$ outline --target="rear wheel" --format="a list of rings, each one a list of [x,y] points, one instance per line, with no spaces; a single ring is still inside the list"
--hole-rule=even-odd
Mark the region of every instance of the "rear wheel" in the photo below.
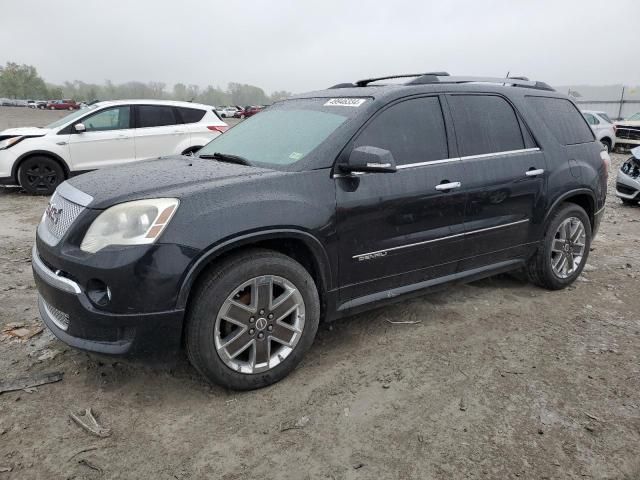
[[[314,281],[304,267],[289,257],[269,250],[253,250],[231,257],[207,273],[195,292],[186,321],[186,344],[188,357],[196,369],[211,382],[236,390],[247,390],[263,387],[281,380],[295,368],[311,345],[317,331],[320,312],[318,293]]]
[[[609,139],[605,138],[601,140],[601,142],[604,146],[605,147],[607,152],[610,153],[611,153],[612,149],[611,141]]]
[[[570,203],[565,203],[550,218],[542,244],[528,265],[527,272],[529,280],[542,287],[553,290],[562,289],[574,282],[581,272],[587,260],[590,247],[592,234],[590,221],[585,211],[580,206]]]
[[[23,189],[30,194],[43,195],[49,195],[53,193],[58,185],[65,179],[64,171],[60,164],[51,158],[44,156],[32,156],[23,161],[20,165],[18,172],[18,182]]]

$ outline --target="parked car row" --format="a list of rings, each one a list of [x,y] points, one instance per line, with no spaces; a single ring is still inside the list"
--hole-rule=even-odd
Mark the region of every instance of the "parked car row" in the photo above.
[[[59,184],[67,178],[91,170],[172,154],[192,154],[228,128],[226,123],[219,119],[211,106],[185,102],[144,100],[122,100],[118,101],[99,102],[74,112],[42,128],[13,128],[0,132],[0,184],[18,185],[31,194],[51,194]]]
[[[220,106],[215,108],[216,111],[221,118],[228,118],[232,117],[241,119],[250,117],[263,110],[266,106],[261,105],[259,106],[247,106],[243,107],[237,106]]]

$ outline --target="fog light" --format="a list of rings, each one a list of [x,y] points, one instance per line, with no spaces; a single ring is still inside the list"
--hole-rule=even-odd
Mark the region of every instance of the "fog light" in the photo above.
[[[111,300],[112,296],[110,288],[106,284],[100,280],[94,279],[89,281],[87,291],[87,295],[92,302],[93,303],[101,307],[106,306]]]

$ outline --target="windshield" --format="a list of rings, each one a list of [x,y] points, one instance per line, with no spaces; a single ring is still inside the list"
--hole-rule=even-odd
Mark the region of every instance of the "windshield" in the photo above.
[[[256,165],[274,166],[287,166],[302,160],[332,134],[348,118],[354,115],[357,108],[328,106],[324,105],[327,99],[306,99],[302,100],[291,100],[280,103],[244,121],[213,140],[199,151],[197,155],[210,155],[217,153],[229,154],[241,157]]]
[[[602,112],[598,112],[598,116],[599,116],[607,122],[609,123],[613,123],[612,122],[610,118],[606,113]]]
[[[63,126],[65,124],[83,116],[88,113],[91,109],[95,109],[98,105],[93,105],[86,108],[78,110],[65,116],[54,122],[44,127],[44,128],[53,129]]]

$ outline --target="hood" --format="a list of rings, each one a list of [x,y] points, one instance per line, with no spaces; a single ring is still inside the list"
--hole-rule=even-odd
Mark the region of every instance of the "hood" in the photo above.
[[[94,198],[88,207],[102,209],[122,202],[146,198],[161,197],[181,198],[202,190],[225,184],[249,181],[258,176],[284,175],[283,172],[255,167],[202,159],[197,157],[173,156],[99,170],[68,179],[68,183]]]
[[[616,122],[615,123],[616,126],[627,126],[640,127],[640,121],[638,120],[630,121],[632,120],[621,120]]]
[[[8,138],[18,136],[43,136],[50,132],[50,129],[34,127],[22,127],[20,128],[12,128],[4,130],[0,132],[0,138]]]

